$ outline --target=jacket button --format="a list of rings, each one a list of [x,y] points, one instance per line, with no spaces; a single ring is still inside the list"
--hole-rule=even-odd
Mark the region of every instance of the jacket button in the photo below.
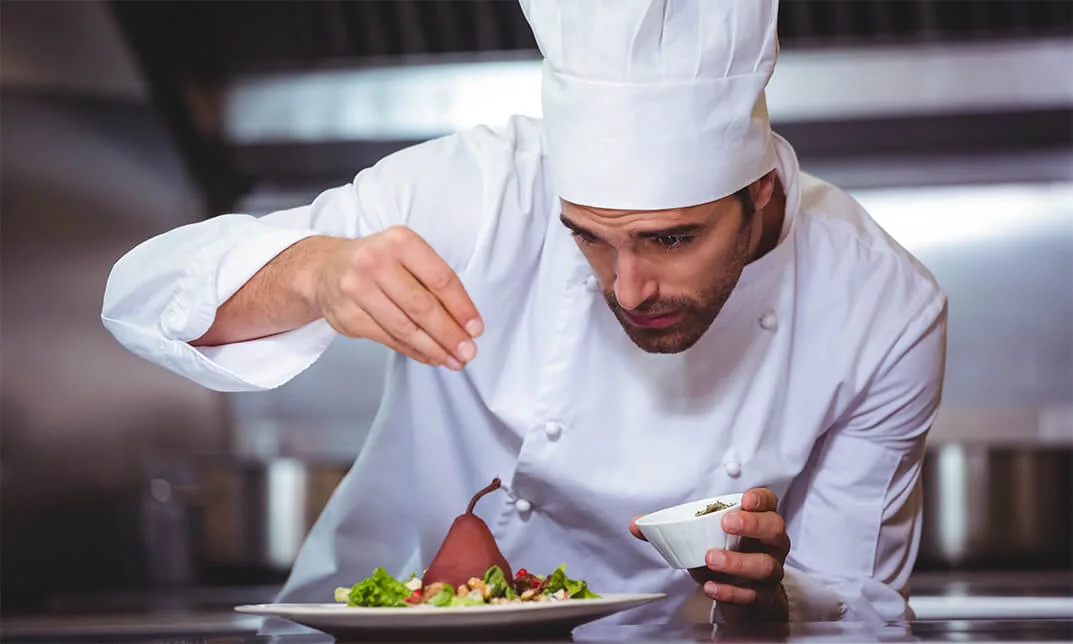
[[[737,478],[741,473],[741,465],[736,461],[729,461],[724,464],[724,469],[727,475],[733,478]]]
[[[559,437],[564,427],[559,422],[550,421],[545,424],[544,430],[548,438],[555,439]]]
[[[531,503],[525,499],[518,498],[515,502],[515,507],[519,513],[525,513],[529,512],[532,508]]]
[[[759,320],[759,323],[762,328],[766,330],[774,330],[777,326],[777,318],[774,313],[768,312],[763,315]]]

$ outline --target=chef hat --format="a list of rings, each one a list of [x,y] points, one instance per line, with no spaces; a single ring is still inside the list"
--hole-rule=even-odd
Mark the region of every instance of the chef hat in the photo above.
[[[636,210],[673,208],[708,202],[730,195],[766,174],[775,166],[775,154],[768,117],[764,89],[774,69],[779,47],[776,34],[777,0],[519,0],[544,58],[542,84],[542,110],[552,178],[561,198],[589,206]]]

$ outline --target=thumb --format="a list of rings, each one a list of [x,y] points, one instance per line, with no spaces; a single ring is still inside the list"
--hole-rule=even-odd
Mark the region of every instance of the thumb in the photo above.
[[[636,525],[636,520],[646,515],[636,515],[630,522],[629,528],[632,535],[640,540],[647,541],[647,540]]]

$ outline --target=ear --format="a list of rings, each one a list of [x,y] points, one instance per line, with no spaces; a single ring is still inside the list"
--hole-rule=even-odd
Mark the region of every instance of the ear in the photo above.
[[[749,190],[751,201],[756,211],[759,211],[766,207],[773,195],[776,175],[776,170],[773,169],[764,176],[750,184]]]

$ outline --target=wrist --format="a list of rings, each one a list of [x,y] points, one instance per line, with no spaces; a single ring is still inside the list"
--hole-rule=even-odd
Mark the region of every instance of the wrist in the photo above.
[[[285,252],[289,257],[282,258],[290,267],[292,293],[301,301],[308,310],[318,317],[322,316],[319,293],[323,273],[334,250],[347,241],[346,239],[324,236],[313,236],[300,241]]]

